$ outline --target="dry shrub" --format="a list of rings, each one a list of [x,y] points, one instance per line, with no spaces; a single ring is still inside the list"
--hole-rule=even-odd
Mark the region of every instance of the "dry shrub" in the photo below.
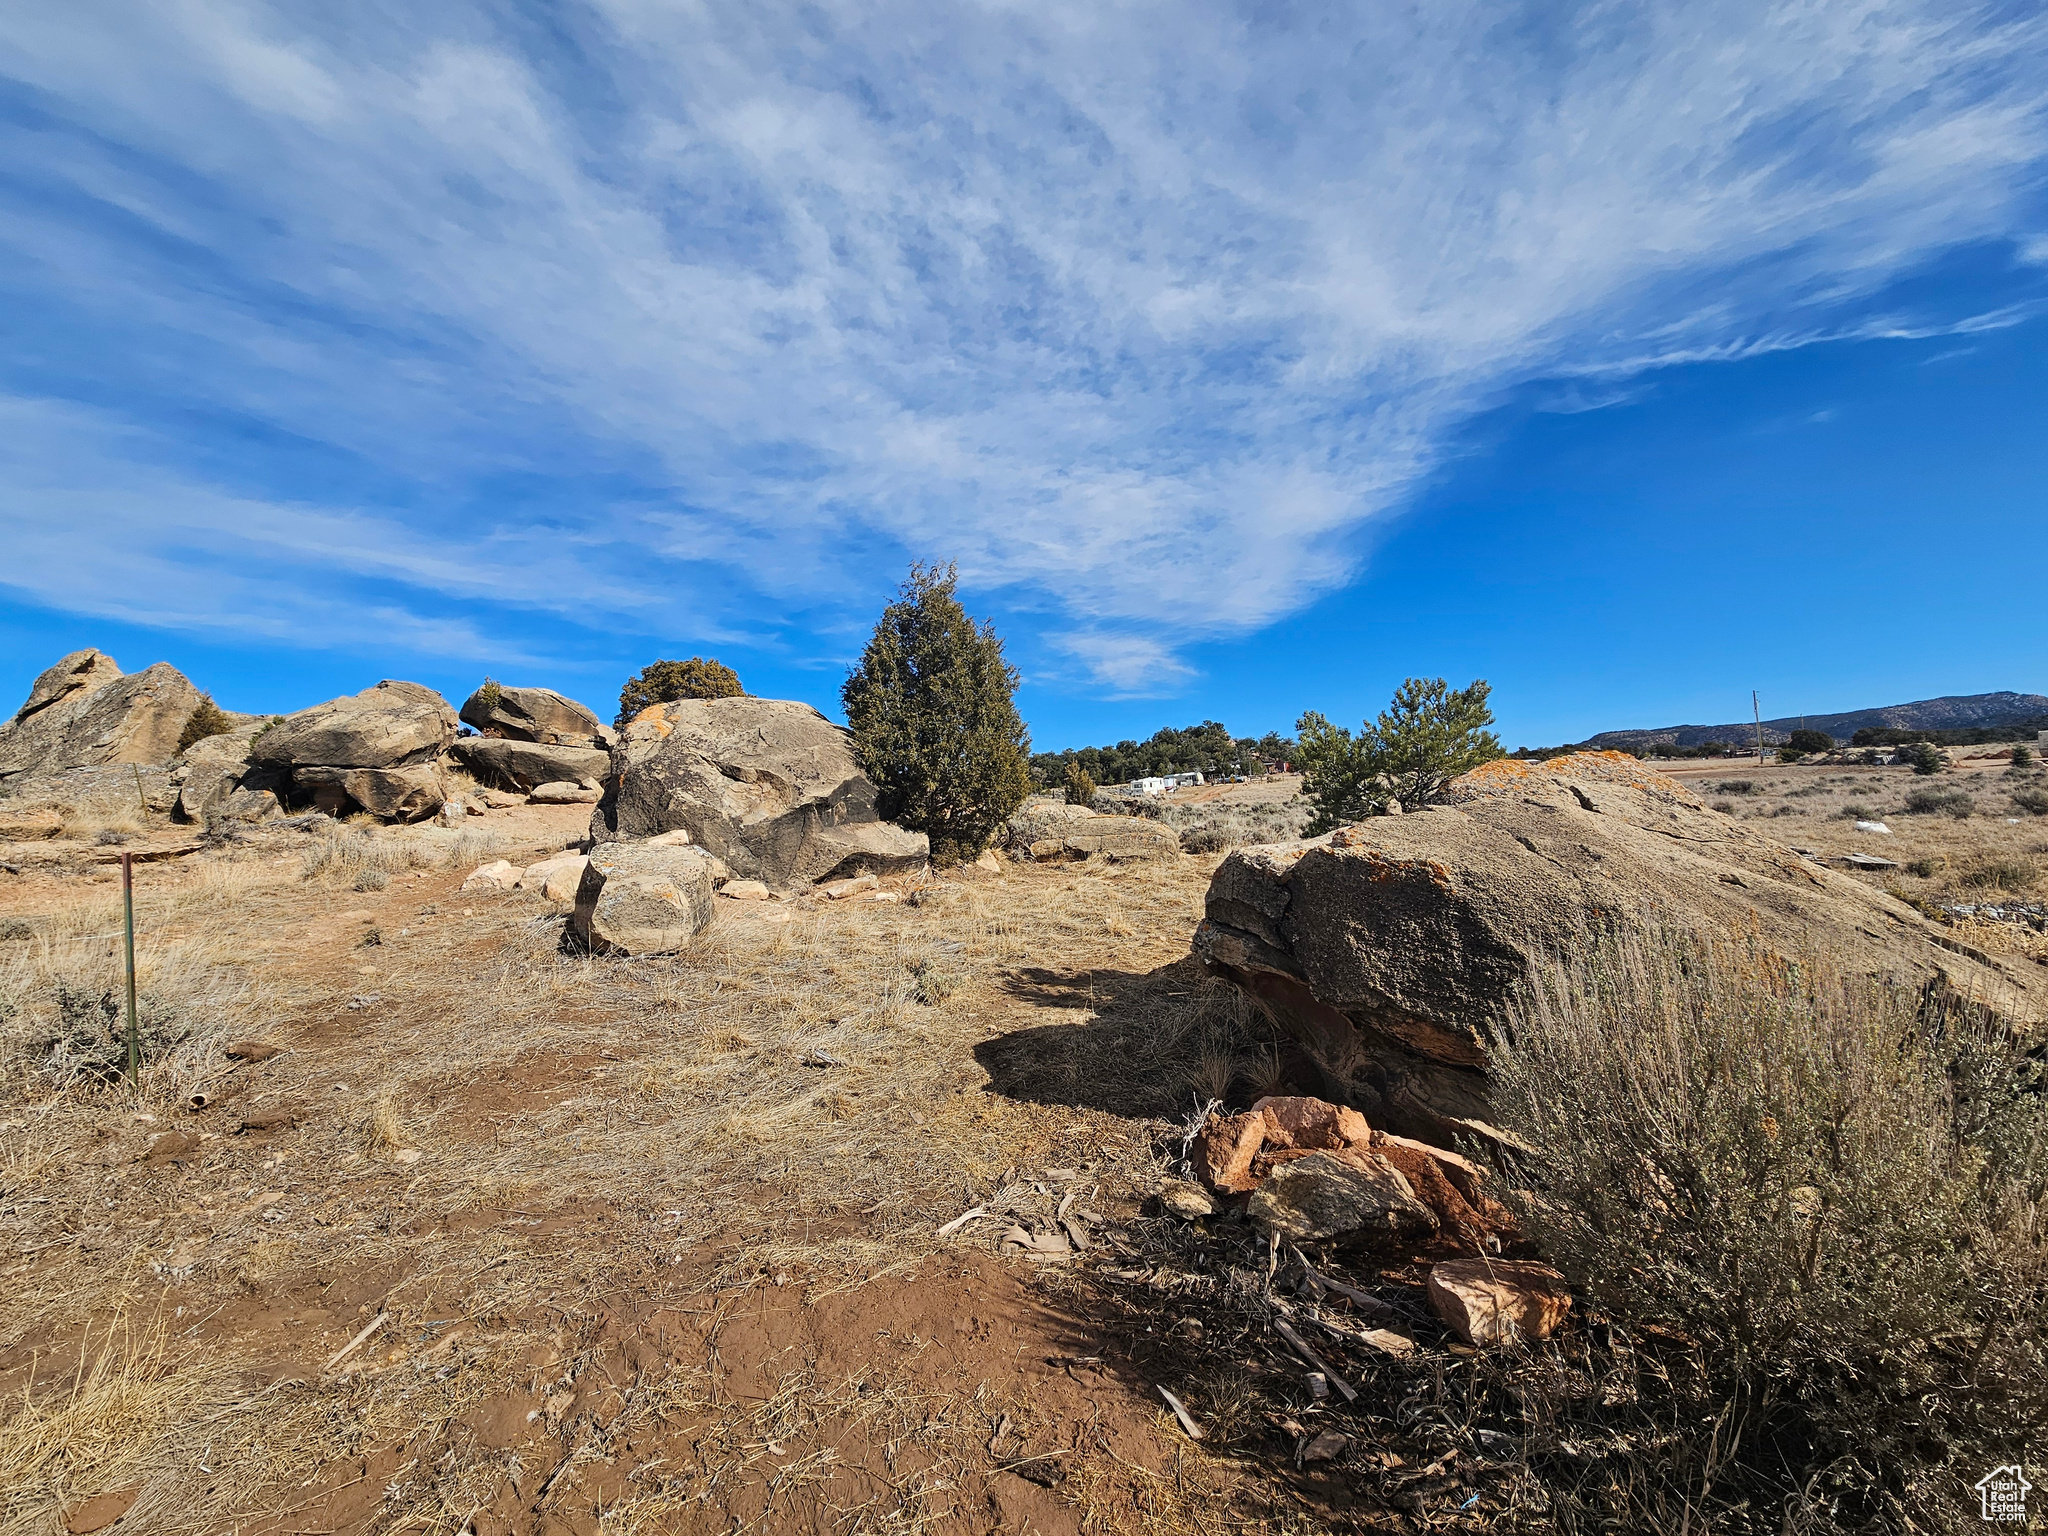
[[[0,1071],[5,1073],[6,1095],[31,1097],[107,1082],[125,1072],[127,1058],[119,899],[96,894],[47,910],[25,941],[0,948]],[[180,1101],[214,1066],[221,1041],[243,1027],[256,997],[242,956],[224,936],[201,928],[198,917],[248,883],[242,870],[210,871],[174,890],[146,887],[137,893],[136,975],[145,1100]]]
[[[1530,986],[1495,1055],[1495,1101],[1503,1126],[1543,1152],[1506,1173],[1510,1203],[1546,1256],[1636,1339],[1666,1343],[1660,1433],[1607,1488],[1579,1489],[1558,1511],[1568,1525],[1619,1521],[1630,1528],[1728,1528],[1732,1505],[1785,1510],[1784,1529],[1961,1529],[1978,1523],[1970,1482],[2000,1460],[2039,1459],[2048,1427],[2048,1234],[2043,1225],[2048,1148],[2043,1069],[1984,1007],[1840,972],[1822,956],[1789,960],[1729,941],[1654,930],[1590,941]]]
[[[508,846],[505,840],[495,833],[466,831],[458,835],[448,850],[443,862],[450,868],[471,868],[500,858]]]
[[[317,841],[303,856],[301,870],[303,879],[322,879],[351,886],[368,874],[388,875],[426,866],[433,861],[428,849],[418,843],[380,838],[367,828],[359,830],[334,830]]]
[[[1976,803],[1969,793],[1959,788],[1930,788],[1912,790],[1905,800],[1904,813],[1915,815],[1947,815],[1957,819],[1966,819],[1974,813]]]
[[[2022,894],[2034,889],[2040,882],[2040,867],[2036,861],[2025,856],[2007,857],[1984,855],[1961,868],[1956,875],[1957,884],[1966,890]]]

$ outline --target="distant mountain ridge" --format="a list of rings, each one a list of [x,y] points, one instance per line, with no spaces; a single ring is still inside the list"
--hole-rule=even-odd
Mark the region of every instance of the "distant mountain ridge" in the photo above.
[[[2000,692],[1969,696],[1951,696],[1834,714],[1772,718],[1762,722],[1766,743],[1783,743],[1794,729],[1803,728],[1824,731],[1842,743],[1864,728],[1955,730],[2018,725],[2048,717],[2048,694]],[[1627,749],[1659,743],[1691,748],[1713,740],[1737,746],[1754,740],[1755,722],[1745,720],[1715,725],[1691,725],[1606,731],[1593,736],[1586,745],[1595,748]]]

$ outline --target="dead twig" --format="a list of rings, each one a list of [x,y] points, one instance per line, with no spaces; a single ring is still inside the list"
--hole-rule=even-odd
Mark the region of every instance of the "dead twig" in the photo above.
[[[970,1223],[990,1214],[986,1206],[976,1206],[938,1228],[935,1236],[946,1237]]]
[[[1318,1357],[1285,1319],[1275,1316],[1274,1327],[1302,1359],[1314,1369],[1323,1373],[1342,1394],[1347,1402],[1356,1402],[1358,1397],[1356,1390],[1338,1373]]]
[[[331,1370],[364,1343],[390,1320],[391,1314],[387,1312],[380,1312],[372,1321],[325,1363],[323,1370]]]

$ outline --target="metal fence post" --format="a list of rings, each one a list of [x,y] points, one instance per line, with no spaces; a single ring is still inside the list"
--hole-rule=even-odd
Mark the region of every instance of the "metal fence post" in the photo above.
[[[135,1091],[140,1094],[140,1046],[137,1007],[134,946],[133,855],[125,850],[120,856],[124,910],[126,1013],[129,1076]]]

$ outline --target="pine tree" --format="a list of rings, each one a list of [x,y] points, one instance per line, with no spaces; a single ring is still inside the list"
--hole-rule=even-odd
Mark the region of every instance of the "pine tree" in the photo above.
[[[1393,801],[1406,810],[1436,802],[1451,779],[1504,754],[1496,735],[1484,728],[1494,723],[1489,705],[1490,685],[1482,678],[1462,690],[1449,691],[1444,680],[1409,678],[1375,722],[1364,725],[1356,739],[1315,711],[1301,716],[1296,760],[1304,773],[1304,793],[1316,810],[1307,830],[1314,834],[1385,812]]]
[[[856,669],[850,673],[841,692],[861,768],[877,786],[880,814],[930,838],[934,859],[943,864],[974,857],[1022,802],[1029,790],[1029,734],[1013,703],[1018,672],[1004,660],[1002,643],[989,623],[976,626],[956,599],[956,569],[918,563],[881,617]]]

